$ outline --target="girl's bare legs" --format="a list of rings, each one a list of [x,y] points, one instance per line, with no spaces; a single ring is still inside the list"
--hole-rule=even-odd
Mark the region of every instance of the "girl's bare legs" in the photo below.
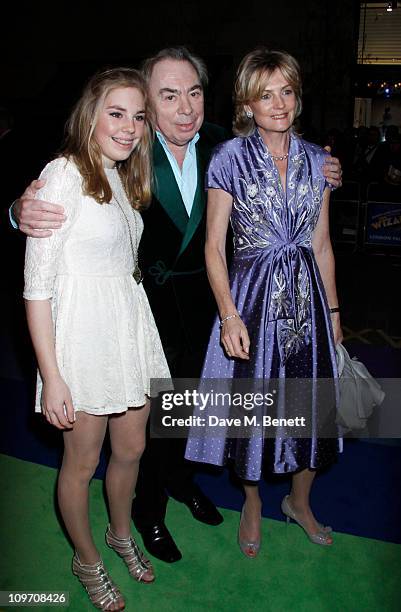
[[[117,537],[124,538],[130,536],[131,510],[139,466],[139,462],[145,446],[145,431],[151,403],[147,402],[144,407],[131,409],[120,415],[115,415],[109,419],[109,429],[112,452],[106,475],[106,487],[110,511],[110,525],[113,532]]]
[[[245,500],[239,534],[240,540],[244,542],[254,542],[256,543],[260,541],[261,507],[262,505],[259,493],[259,489],[258,485],[254,485],[244,484]],[[249,556],[255,556],[255,551],[250,547],[247,552]]]
[[[314,516],[310,507],[310,490],[315,477],[316,472],[313,470],[305,469],[294,474],[292,478],[292,486],[289,498],[290,506],[303,522],[308,533],[315,534],[321,530]],[[332,539],[328,534],[327,539],[328,543],[332,543]]]
[[[80,560],[84,564],[95,564],[100,557],[93,540],[89,523],[89,500],[88,493],[89,485],[98,464],[100,453],[104,439],[107,426],[107,416],[97,416],[78,411],[76,415],[76,420],[73,430],[63,431],[64,443],[64,455],[58,481],[58,502],[65,526],[73,543]]]
[[[61,513],[67,530],[73,543],[81,565],[93,565],[99,561],[100,557],[93,540],[89,522],[89,485],[97,466],[107,427],[108,417],[92,415],[80,411],[76,413],[76,421],[73,429],[64,432],[64,454],[58,482],[58,500]],[[121,596],[116,601],[108,603],[107,610],[114,611],[122,610],[125,602]]]
[[[145,447],[146,435],[146,425],[150,408],[149,400],[143,407],[130,409],[122,415],[116,415],[109,419],[109,428],[112,452],[106,475],[106,486],[110,511],[110,527],[112,534],[118,538],[127,538],[131,536],[131,514],[132,504],[138,473],[140,459]],[[144,582],[151,582],[155,579],[151,565],[145,564],[149,567],[141,576],[140,580]]]

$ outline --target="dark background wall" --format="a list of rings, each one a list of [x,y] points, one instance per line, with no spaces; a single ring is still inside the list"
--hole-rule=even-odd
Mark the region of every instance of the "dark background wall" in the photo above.
[[[2,88],[0,104],[10,107],[15,112],[16,126],[30,137],[25,141],[26,156],[33,159],[32,171],[42,166],[44,160],[60,142],[63,123],[86,78],[97,69],[105,65],[122,64],[137,65],[143,58],[164,46],[174,44],[188,45],[206,60],[211,73],[211,84],[208,94],[207,117],[228,127],[231,123],[231,92],[233,79],[238,62],[247,51],[260,44],[287,50],[298,58],[304,74],[304,99],[303,128],[309,137],[316,140],[331,127],[343,128],[352,121],[352,79],[356,55],[356,36],[359,3],[352,0],[294,0],[273,2],[250,0],[236,4],[227,0],[185,1],[171,0],[163,3],[147,2],[31,2],[14,4],[11,15],[4,19],[0,65]]]
[[[287,50],[299,59],[304,77],[304,109],[301,127],[307,139],[322,143],[325,132],[332,127],[344,128],[353,122],[353,76],[356,62],[358,3],[353,0],[278,0],[274,1],[246,0],[236,4],[227,0],[181,1],[175,0],[159,3],[147,1],[128,3],[110,0],[94,2],[17,2],[1,9],[0,68],[0,104],[13,112],[15,119],[11,148],[1,151],[1,195],[0,252],[3,287],[1,292],[0,317],[2,323],[0,331],[0,375],[19,376],[21,371],[33,372],[32,353],[26,350],[27,335],[25,326],[22,299],[16,303],[15,296],[21,296],[24,247],[23,236],[9,229],[7,210],[10,202],[20,195],[31,179],[36,178],[47,161],[54,156],[61,142],[64,123],[87,78],[98,69],[107,65],[137,65],[147,56],[168,45],[185,44],[206,60],[211,76],[206,108],[207,119],[230,128],[232,114],[231,93],[236,67],[245,53],[260,44]]]

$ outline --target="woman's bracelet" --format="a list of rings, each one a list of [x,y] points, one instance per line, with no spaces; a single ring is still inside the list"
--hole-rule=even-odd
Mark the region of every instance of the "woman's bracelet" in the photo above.
[[[239,315],[237,314],[232,314],[227,316],[222,319],[221,318],[220,324],[220,328],[223,327],[224,322],[231,319],[235,318],[239,318]]]
[[[339,313],[340,312],[340,308],[338,307],[332,307],[334,308],[330,308],[329,310],[331,314],[335,313]]]

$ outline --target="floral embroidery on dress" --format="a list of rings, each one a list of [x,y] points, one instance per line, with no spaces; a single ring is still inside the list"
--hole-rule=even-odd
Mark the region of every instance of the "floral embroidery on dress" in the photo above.
[[[269,252],[274,254],[271,266],[271,284],[268,308],[268,321],[280,320],[280,336],[283,342],[284,361],[293,353],[309,342],[311,334],[310,309],[310,288],[307,270],[299,254],[301,248],[312,249],[312,234],[319,216],[324,183],[323,177],[312,177],[309,164],[305,163],[305,151],[298,148],[298,152],[290,154],[287,172],[287,190],[285,194],[278,170],[259,135],[255,133],[255,139],[244,140],[243,147],[252,147],[246,149],[247,157],[253,159],[253,167],[246,167],[237,180],[239,188],[235,191],[231,221],[234,237],[234,248],[237,255],[246,255],[256,250]]]
[[[281,270],[273,274],[273,280],[274,288],[271,294],[269,317],[270,320],[292,317],[292,308],[291,297],[288,290],[287,280]]]
[[[257,185],[253,184],[249,184],[247,188],[247,194],[250,198],[254,198],[257,194],[258,193],[258,189]]]
[[[296,353],[310,342],[311,334],[311,323],[310,319],[305,320],[301,325],[296,326],[294,319],[287,319],[282,322],[282,325],[280,331],[280,344],[283,349],[283,363],[285,363],[291,355]]]

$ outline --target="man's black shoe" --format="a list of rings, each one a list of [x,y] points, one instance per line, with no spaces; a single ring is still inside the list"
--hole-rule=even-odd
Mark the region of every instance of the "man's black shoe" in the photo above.
[[[165,562],[170,563],[178,561],[182,558],[182,555],[163,521],[150,526],[143,527],[141,528],[137,527],[142,537],[145,548],[153,556]]]
[[[223,517],[209,498],[206,497],[200,490],[196,490],[190,497],[182,500],[184,504],[188,507],[195,519],[203,523],[216,526],[223,522]]]

